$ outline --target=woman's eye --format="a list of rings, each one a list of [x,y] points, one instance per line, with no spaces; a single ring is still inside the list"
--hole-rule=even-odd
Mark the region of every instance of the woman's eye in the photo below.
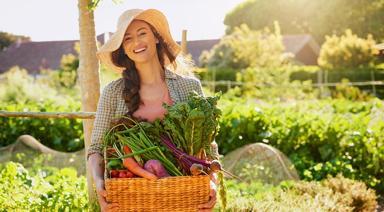
[[[133,38],[129,37],[125,39],[125,41],[129,41]]]
[[[140,32],[139,36],[142,36],[146,34],[145,32],[141,33]]]

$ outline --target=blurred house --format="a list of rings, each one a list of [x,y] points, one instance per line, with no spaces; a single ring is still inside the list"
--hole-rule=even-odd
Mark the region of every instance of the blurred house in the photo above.
[[[79,54],[75,50],[75,45],[78,40],[56,41],[48,41],[36,42],[20,41],[20,40],[10,46],[4,51],[0,52],[0,74],[8,70],[14,66],[18,66],[27,70],[30,74],[35,75],[39,73],[41,69],[48,69],[57,70],[60,66],[61,59],[63,55],[67,54],[71,54],[75,55]],[[97,36],[97,40],[101,45],[107,40],[112,33],[105,33]]]
[[[380,43],[380,44],[375,45],[375,48],[379,51],[378,56],[379,60],[384,61],[384,43]]]
[[[294,55],[294,59],[297,63],[305,65],[317,65],[317,59],[319,55],[320,50],[320,46],[316,42],[311,35],[307,35],[283,35],[283,44],[285,47],[285,52],[290,53]],[[204,50],[210,50],[214,45],[219,43],[220,39],[214,39],[212,40],[200,40],[188,41],[187,47],[189,52],[192,56],[193,59],[198,66],[199,57]]]
[[[77,40],[65,41],[21,42],[17,42],[8,47],[5,51],[0,52],[0,74],[8,70],[13,66],[18,66],[22,68],[27,69],[29,73],[34,75],[38,74],[41,69],[50,69],[54,70],[59,69],[61,58],[65,54],[72,54],[77,55],[77,53],[74,49],[74,46]],[[285,47],[285,52],[293,54],[296,62],[300,64],[309,65],[316,65],[319,54],[320,48],[319,46],[310,35],[283,35],[283,43]],[[187,46],[188,51],[197,65],[199,65],[199,57],[204,50],[210,50],[214,45],[219,43],[220,39],[213,39],[211,40],[198,40],[188,41]],[[97,40],[101,44],[108,40],[112,33],[105,33],[97,36]]]

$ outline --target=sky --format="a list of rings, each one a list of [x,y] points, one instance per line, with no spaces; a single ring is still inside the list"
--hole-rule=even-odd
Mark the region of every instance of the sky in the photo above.
[[[121,0],[121,3],[115,3],[111,0],[102,0],[95,12],[95,16],[96,34],[101,34],[108,31],[115,32],[118,17],[127,9],[139,8],[143,9],[154,8],[160,10],[167,16],[172,34],[175,40],[181,40],[182,29],[187,29],[187,40],[214,39],[220,38],[225,32],[225,26],[223,23],[225,15],[244,0],[139,0]],[[79,40],[77,0],[9,0],[0,2],[0,31],[6,32],[18,35],[23,35],[31,37],[32,41],[69,40]]]

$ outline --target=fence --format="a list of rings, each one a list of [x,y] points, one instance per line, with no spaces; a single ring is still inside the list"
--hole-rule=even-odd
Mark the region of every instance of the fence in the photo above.
[[[315,72],[310,72],[302,71],[294,72],[290,77],[291,81],[296,80],[303,81],[310,80],[315,83],[308,84],[304,85],[299,84],[277,85],[270,84],[264,83],[242,82],[232,81],[228,80],[208,81],[202,81],[202,85],[205,86],[214,91],[216,91],[218,85],[227,90],[236,86],[252,86],[261,88],[265,87],[296,88],[311,86],[314,87],[319,88],[320,94],[323,92],[325,87],[335,87],[341,84],[341,79],[347,79],[351,82],[343,82],[344,85],[359,87],[361,89],[368,91],[374,95],[379,97],[384,94],[384,76],[384,71],[372,71],[374,70],[360,72],[356,71],[352,71],[332,72],[319,70]],[[377,86],[383,86],[383,87],[380,87],[383,91],[378,93]]]

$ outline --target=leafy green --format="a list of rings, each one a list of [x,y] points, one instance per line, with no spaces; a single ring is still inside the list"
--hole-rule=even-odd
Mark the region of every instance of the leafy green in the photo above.
[[[189,155],[200,157],[204,152],[211,156],[210,145],[213,141],[219,130],[219,119],[221,114],[221,110],[217,108],[217,103],[221,95],[217,95],[212,97],[205,97],[201,96],[195,92],[192,92],[189,96],[187,101],[177,103],[172,106],[164,105],[168,112],[165,116],[163,121],[164,129],[168,132],[176,146],[181,149]]]

